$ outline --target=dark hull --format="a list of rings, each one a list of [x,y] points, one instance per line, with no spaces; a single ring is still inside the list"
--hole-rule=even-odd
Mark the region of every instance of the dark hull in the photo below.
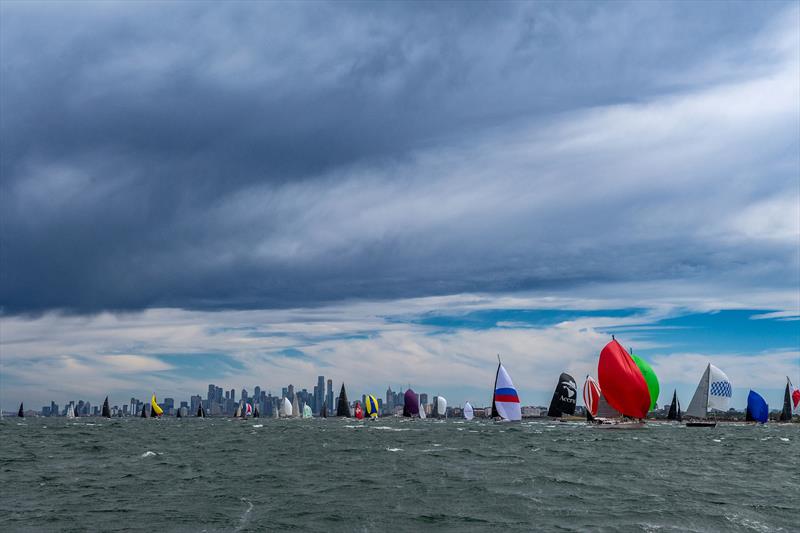
[[[701,422],[686,422],[686,427],[716,427],[717,423],[718,422],[710,421],[703,421]]]

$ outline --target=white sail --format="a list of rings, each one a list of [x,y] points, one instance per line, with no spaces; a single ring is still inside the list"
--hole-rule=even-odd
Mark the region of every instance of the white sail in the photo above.
[[[304,403],[302,414],[303,419],[304,418],[312,418],[312,411],[310,406],[309,405]]]
[[[469,402],[466,402],[463,409],[463,415],[466,420],[472,420],[474,417],[474,412],[473,408]]]
[[[498,364],[493,401],[493,416],[497,416],[505,420],[517,421],[521,421],[521,408],[518,394],[508,373],[502,364]]]
[[[730,406],[730,402],[732,395],[732,383],[725,373],[713,365],[709,365],[709,384],[707,408],[722,411],[727,411]]]
[[[424,407],[419,399],[420,396],[418,394],[418,398],[419,404],[418,403],[419,409],[419,416],[421,419],[425,419],[426,417],[426,415]]]
[[[75,418],[75,414],[74,412],[73,405],[71,404],[69,404],[66,414],[66,418],[73,419],[71,418]]]
[[[437,410],[438,416],[442,417],[446,417],[447,402],[445,398],[441,396],[437,396]]]
[[[302,414],[299,405],[297,396],[295,393],[292,403],[292,416],[298,417]]]
[[[710,371],[711,365],[708,364],[702,376],[693,396],[687,409],[684,413],[684,416],[695,418],[705,418],[707,415]]]
[[[292,405],[287,398],[283,398],[280,415],[283,417],[291,417],[293,413]]]

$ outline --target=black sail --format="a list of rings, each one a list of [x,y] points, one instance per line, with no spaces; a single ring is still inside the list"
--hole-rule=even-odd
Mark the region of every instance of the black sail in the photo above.
[[[21,403],[19,407],[18,413],[18,417],[23,418],[24,418],[24,414],[23,403]]]
[[[111,418],[111,414],[107,395],[102,406],[102,417]]]
[[[500,418],[499,413],[496,408],[495,394],[497,387],[497,381],[501,364],[499,361],[496,373],[496,378],[494,386],[492,392],[492,397],[491,418]],[[499,354],[498,357],[499,359]]]
[[[258,418],[260,417],[260,413],[258,409],[258,408],[257,404],[254,408],[253,414],[253,418]]]
[[[181,409],[180,407],[177,411],[176,418],[182,418]]]
[[[322,407],[320,415],[323,418],[327,418],[327,403],[328,402],[324,401]]]
[[[147,418],[146,404],[143,404],[142,407],[141,418]]]
[[[199,417],[205,417],[205,414],[201,403],[198,407],[197,413],[196,416]]]
[[[790,385],[787,380],[784,397],[783,406],[779,419],[780,421],[785,422],[792,420],[791,397]]]
[[[341,388],[337,408],[337,417],[350,417],[349,403],[348,402],[344,382]]]
[[[559,378],[547,415],[550,417],[560,417],[564,415],[573,415],[576,409],[577,387],[575,380],[572,376],[566,373],[562,373]]]
[[[673,397],[667,417],[670,420],[680,420],[679,409],[677,398],[677,393],[674,389]]]

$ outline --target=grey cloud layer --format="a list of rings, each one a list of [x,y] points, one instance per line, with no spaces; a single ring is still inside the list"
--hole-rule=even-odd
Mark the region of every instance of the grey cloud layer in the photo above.
[[[704,278],[780,289],[796,286],[797,263],[795,218],[798,132],[796,8],[790,5],[706,4],[466,4],[409,9],[402,5],[258,4],[2,4],[2,162],[2,274],[0,300],[5,312],[132,310],[161,306],[213,309],[304,306],[350,298],[390,298],[476,291],[509,291],[628,280]]]

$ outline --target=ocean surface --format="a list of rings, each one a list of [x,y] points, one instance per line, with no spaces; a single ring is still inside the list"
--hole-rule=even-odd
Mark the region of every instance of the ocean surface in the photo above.
[[[651,423],[642,430],[603,430],[576,423],[405,420],[389,418],[370,423],[341,419],[284,420],[170,419],[9,419],[0,420],[0,531],[412,531],[799,531],[800,523],[800,425],[723,425],[710,429]]]

